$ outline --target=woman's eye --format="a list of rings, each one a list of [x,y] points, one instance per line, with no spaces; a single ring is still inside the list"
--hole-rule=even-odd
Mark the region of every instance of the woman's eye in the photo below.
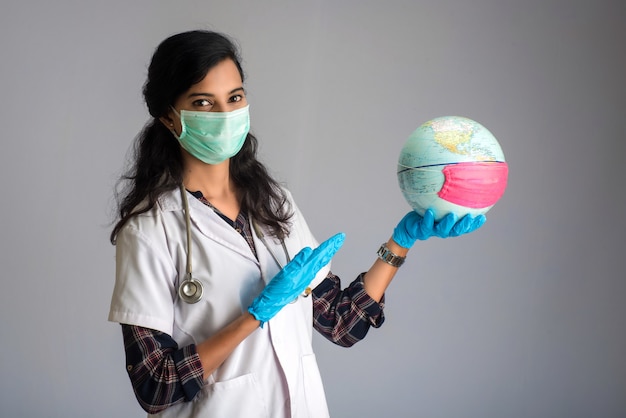
[[[231,98],[231,102],[238,102],[242,100],[243,100],[243,96],[241,95],[236,95],[232,97]]]
[[[205,99],[200,99],[202,100],[198,100],[193,103],[194,106],[202,106],[200,107],[212,106],[212,104],[209,100]]]

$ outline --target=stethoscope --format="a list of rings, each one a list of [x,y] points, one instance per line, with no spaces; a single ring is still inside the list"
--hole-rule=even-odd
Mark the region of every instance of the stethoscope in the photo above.
[[[186,272],[184,280],[179,284],[178,293],[180,299],[189,304],[194,304],[201,300],[203,295],[203,286],[201,282],[192,277],[191,250],[191,225],[188,200],[186,190],[181,183],[180,188],[182,198],[185,217],[186,233]],[[252,225],[256,235],[262,242],[278,266],[282,269],[284,266],[278,259],[270,248],[266,241],[263,233],[255,221],[251,221]],[[291,261],[284,240],[281,239],[281,243],[287,262]]]

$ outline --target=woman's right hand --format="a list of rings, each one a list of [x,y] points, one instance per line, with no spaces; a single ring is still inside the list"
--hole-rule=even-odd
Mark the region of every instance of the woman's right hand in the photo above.
[[[307,287],[321,268],[328,264],[334,255],[344,243],[345,233],[339,233],[325,241],[313,250],[308,247],[303,248],[267,285],[258,297],[253,301],[248,310],[257,320],[261,321],[261,326],[273,317],[286,305],[298,297]]]

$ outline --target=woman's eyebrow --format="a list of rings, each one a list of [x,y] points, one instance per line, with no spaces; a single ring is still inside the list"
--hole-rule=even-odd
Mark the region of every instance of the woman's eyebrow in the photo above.
[[[187,97],[189,98],[201,96],[208,97],[215,97],[215,95],[211,93],[197,92],[193,93],[190,93]],[[228,92],[228,95],[241,91],[245,91],[243,87],[238,87]]]

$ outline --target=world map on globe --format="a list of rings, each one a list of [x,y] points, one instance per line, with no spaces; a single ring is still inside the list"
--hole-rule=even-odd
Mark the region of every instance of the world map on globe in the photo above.
[[[409,138],[410,145],[403,154],[407,166],[415,167],[462,162],[489,161],[504,161],[504,155],[499,144],[491,132],[477,122],[466,117],[454,116],[452,117],[441,117],[433,119],[421,125]]]
[[[458,116],[445,116],[430,120],[421,125],[411,134],[401,151],[398,163],[397,171],[399,186],[406,200],[418,213],[423,214],[428,207],[436,211],[436,218],[440,218],[448,212],[454,212],[459,215],[485,213],[503,193],[508,171],[503,152],[498,142],[491,132],[479,123],[469,118]],[[452,187],[457,187],[449,183],[458,180],[459,176],[474,175],[475,179],[461,179],[465,182],[463,192],[468,198],[464,197],[449,199],[450,195],[445,193]],[[481,206],[485,201],[479,189],[486,190],[485,181],[492,182],[490,198],[492,202],[486,206]],[[500,164],[497,171],[492,169]],[[471,188],[476,184],[475,191]],[[492,174],[485,174],[489,170]],[[464,169],[463,174],[458,174]]]

